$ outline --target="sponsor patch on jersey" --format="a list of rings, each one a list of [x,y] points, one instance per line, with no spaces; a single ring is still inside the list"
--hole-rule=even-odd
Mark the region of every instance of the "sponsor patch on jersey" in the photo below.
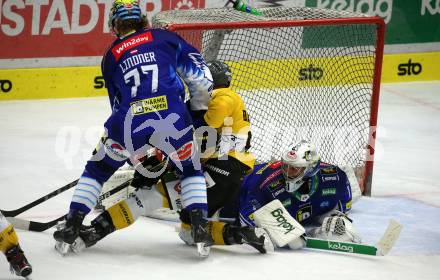
[[[192,141],[185,143],[181,148],[180,148],[176,151],[170,154],[171,159],[175,161],[184,161],[190,158],[192,155],[194,151],[194,146]]]
[[[117,62],[123,54],[127,51],[132,49],[139,45],[153,41],[153,37],[151,33],[152,32],[146,32],[128,39],[112,47],[111,51]]]
[[[326,189],[322,189],[322,196],[329,196],[336,195],[336,188],[324,188]]]
[[[324,201],[320,203],[320,208],[324,208],[329,207],[329,201]]]
[[[132,113],[134,116],[154,112],[160,111],[168,109],[168,105],[166,95],[163,95],[159,96],[145,99],[130,103],[130,108],[131,106]]]
[[[320,170],[321,174],[326,175],[337,174],[337,168],[335,167],[327,167],[329,168],[324,168]]]
[[[311,217],[312,215],[312,207],[310,204],[306,204],[308,205],[301,206],[297,212],[296,219],[299,222],[301,222]]]
[[[329,181],[339,181],[339,176],[337,175],[333,175],[335,176],[322,176],[322,181],[326,182]]]
[[[302,194],[301,196],[300,194],[299,200],[303,202],[304,202],[308,200],[309,200],[310,196],[309,194]]]
[[[282,193],[286,191],[286,189],[284,188],[282,188],[278,190],[273,193],[272,194],[273,197],[275,198]]]
[[[272,183],[268,185],[268,187],[270,190],[274,190],[280,187],[281,186],[283,186],[284,187],[281,181],[279,180],[277,181]]]
[[[271,174],[264,180],[260,186],[260,189],[264,187],[266,184],[277,176],[279,176],[282,172],[281,168],[280,170],[276,170],[275,172]]]
[[[113,159],[117,161],[122,161],[127,159],[130,155],[128,151],[119,143],[109,138],[107,138],[103,144],[107,155]]]

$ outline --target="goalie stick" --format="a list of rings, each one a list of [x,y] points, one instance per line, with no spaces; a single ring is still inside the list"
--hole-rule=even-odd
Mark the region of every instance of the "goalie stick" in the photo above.
[[[14,217],[26,211],[31,208],[32,208],[53,197],[71,188],[77,184],[78,180],[79,179],[77,179],[66,185],[30,203],[20,208],[13,210],[8,211],[8,210],[0,210],[6,218],[7,217]]]
[[[334,251],[367,255],[372,255],[383,256],[387,255],[394,245],[400,234],[402,227],[403,226],[394,220],[390,220],[389,224],[385,232],[382,237],[379,241],[375,246],[363,244],[344,242],[333,241],[311,238],[306,238],[306,247],[308,248],[326,250]]]

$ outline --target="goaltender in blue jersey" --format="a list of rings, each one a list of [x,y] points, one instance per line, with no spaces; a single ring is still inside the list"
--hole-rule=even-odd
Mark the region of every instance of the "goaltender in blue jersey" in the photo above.
[[[283,205],[292,217],[301,223],[335,210],[345,213],[351,209],[352,197],[350,183],[345,172],[336,166],[320,162],[308,170],[295,185],[299,188],[294,191],[295,187],[289,191],[288,173],[293,174],[292,167],[288,166],[281,161],[278,161],[269,163],[256,165],[253,173],[245,177],[241,188],[239,208],[240,221],[245,224],[254,225],[253,218],[253,212],[273,200],[278,199]]]
[[[284,234],[279,234],[281,227],[274,227],[281,219],[288,224],[299,226],[305,231],[298,223],[305,225],[307,221],[318,223],[319,227],[310,227],[306,234],[310,237],[351,242],[360,242],[360,238],[347,215],[352,206],[352,192],[350,182],[345,172],[337,166],[321,162],[315,147],[312,143],[302,140],[294,145],[292,149],[284,153],[279,161],[256,165],[252,173],[244,178],[240,192],[239,200],[231,207],[225,207],[219,216],[235,218],[237,223],[244,225],[261,227],[267,230],[275,244],[280,247],[288,246],[293,249],[304,247],[304,235],[299,232],[296,237],[285,238]]]

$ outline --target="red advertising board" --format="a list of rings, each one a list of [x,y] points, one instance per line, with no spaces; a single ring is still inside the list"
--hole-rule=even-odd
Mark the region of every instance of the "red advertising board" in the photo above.
[[[0,0],[0,59],[25,58],[75,57],[80,56],[101,56],[115,37],[111,35],[107,24],[108,16],[113,0]],[[173,9],[205,8],[205,0],[139,0],[141,8],[147,14],[149,19],[158,12]]]

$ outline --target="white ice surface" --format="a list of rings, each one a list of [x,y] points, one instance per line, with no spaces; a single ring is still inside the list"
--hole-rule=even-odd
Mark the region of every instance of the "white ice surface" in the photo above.
[[[79,255],[59,256],[53,249],[52,229],[42,233],[18,231],[21,244],[34,268],[33,280],[142,279],[218,280],[231,279],[387,279],[440,279],[440,163],[440,83],[413,83],[409,84],[383,85],[381,93],[376,159],[374,169],[372,198],[364,197],[354,205],[352,216],[364,242],[374,244],[380,237],[391,217],[400,221],[404,227],[400,238],[388,256],[380,257],[341,254],[309,250],[293,251],[278,251],[264,256],[245,246],[213,247],[209,259],[199,260],[194,248],[185,246],[177,237],[173,223],[143,218],[132,226],[116,233]],[[0,208],[7,210],[15,209],[38,198],[78,177],[101,132],[101,126],[109,112],[106,98],[84,99],[0,102]],[[62,215],[67,211],[72,191],[68,191],[24,213],[19,217],[41,221],[47,221]],[[0,280],[19,278],[9,274],[7,263],[0,256]]]

